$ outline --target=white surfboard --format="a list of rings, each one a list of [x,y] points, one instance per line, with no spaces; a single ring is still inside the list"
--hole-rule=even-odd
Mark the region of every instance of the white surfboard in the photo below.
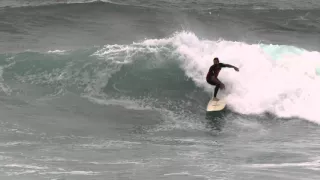
[[[224,109],[226,105],[226,101],[223,99],[217,100],[213,100],[212,97],[208,103],[207,108],[207,112],[220,111]]]

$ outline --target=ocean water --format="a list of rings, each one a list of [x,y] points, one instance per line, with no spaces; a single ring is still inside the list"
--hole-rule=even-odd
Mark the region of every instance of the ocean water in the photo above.
[[[313,180],[320,179],[320,116],[318,103],[320,99],[320,3],[315,0],[298,1],[254,0],[201,1],[161,0],[152,1],[140,0],[117,0],[104,1],[82,0],[1,0],[0,6],[0,179],[30,180],[43,179],[58,180],[153,179],[170,180]],[[214,88],[206,83],[205,77],[214,57],[219,57],[221,62],[237,66],[241,70],[223,69],[219,77],[227,89],[218,92],[218,97],[227,99],[227,108],[219,113],[206,113],[205,109]]]

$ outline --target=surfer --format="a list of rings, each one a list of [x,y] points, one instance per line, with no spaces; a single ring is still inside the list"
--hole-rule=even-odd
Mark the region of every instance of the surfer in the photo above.
[[[227,67],[230,68],[234,68],[235,71],[239,71],[240,70],[236,67],[235,66],[223,63],[220,63],[218,58],[217,57],[213,59],[214,64],[210,67],[208,72],[206,78],[207,83],[211,85],[216,86],[214,92],[214,96],[213,100],[219,100],[216,96],[220,87],[223,89],[225,88],[225,85],[218,79],[218,75],[222,67],[223,68]]]

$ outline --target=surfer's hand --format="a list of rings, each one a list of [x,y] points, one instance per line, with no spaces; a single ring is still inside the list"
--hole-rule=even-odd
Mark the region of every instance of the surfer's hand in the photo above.
[[[234,66],[235,71],[239,71],[239,68],[235,67]]]

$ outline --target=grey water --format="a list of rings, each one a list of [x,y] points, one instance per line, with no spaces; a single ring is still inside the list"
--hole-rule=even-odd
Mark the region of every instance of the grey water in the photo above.
[[[319,98],[320,82],[319,25],[320,5],[319,1],[232,1],[194,1],[166,0],[148,1],[142,0],[114,1],[58,0],[53,1],[3,0],[0,5],[0,179],[48,179],[52,180],[91,179],[117,179],[250,180],[293,180],[297,179],[314,180],[320,178],[320,117],[316,103]],[[240,73],[224,69],[220,76],[227,86],[226,91],[220,91],[218,96],[227,98],[227,109],[216,113],[207,113],[205,109],[213,89],[205,81],[205,74],[217,53],[223,62],[240,65]]]

